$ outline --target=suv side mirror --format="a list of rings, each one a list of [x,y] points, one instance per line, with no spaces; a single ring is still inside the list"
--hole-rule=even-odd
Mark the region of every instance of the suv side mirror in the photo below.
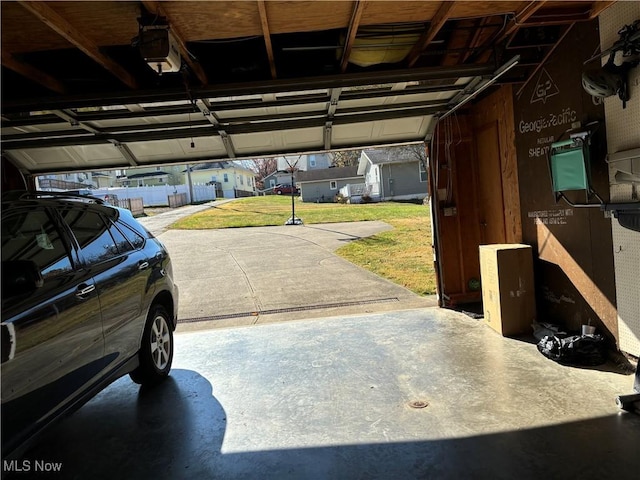
[[[2,296],[6,298],[12,296],[30,292],[43,286],[44,281],[37,265],[33,261],[25,260],[17,260],[15,261],[2,261]]]

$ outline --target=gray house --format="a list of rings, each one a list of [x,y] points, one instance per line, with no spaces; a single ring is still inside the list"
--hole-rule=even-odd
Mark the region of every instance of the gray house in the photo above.
[[[278,184],[291,184],[291,173],[286,171],[280,171],[280,170],[270,174],[263,178],[263,191],[271,190]],[[294,183],[295,181],[295,174],[294,176]]]
[[[295,166],[298,171],[307,171],[325,169],[331,165],[331,159],[329,155],[324,153],[316,153],[318,154],[313,154],[291,155],[277,158],[277,168],[281,171],[286,171],[290,168],[290,164]]]
[[[357,167],[353,167],[333,167],[319,170],[303,171],[299,171],[296,175],[297,185],[300,189],[300,195],[303,201],[310,202],[333,202],[336,195],[342,187],[348,184],[363,183],[363,177],[358,175],[357,171]]]
[[[423,199],[427,196],[427,173],[422,162],[416,158],[415,154],[408,150],[397,148],[376,149],[364,150],[361,155],[357,171],[358,175],[364,176],[366,185],[372,199],[377,201]]]

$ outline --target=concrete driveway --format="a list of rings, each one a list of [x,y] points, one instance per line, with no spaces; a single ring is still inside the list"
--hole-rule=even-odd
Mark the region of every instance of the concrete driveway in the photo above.
[[[296,226],[255,227],[249,228],[210,230],[167,230],[167,226],[181,217],[212,206],[202,205],[195,207],[187,207],[143,219],[141,223],[150,228],[166,246],[172,256],[175,279],[180,288],[179,329],[207,328],[261,323],[324,316],[367,313],[433,306],[437,303],[434,297],[425,298],[350,263],[335,255],[334,251],[345,243],[390,229],[388,224],[379,221]]]

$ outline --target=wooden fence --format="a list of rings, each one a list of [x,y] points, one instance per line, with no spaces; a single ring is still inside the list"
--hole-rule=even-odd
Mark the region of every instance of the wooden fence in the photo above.
[[[122,199],[118,199],[117,203],[119,207],[127,209],[131,211],[134,216],[140,215],[144,214],[143,199],[141,198],[124,198]]]

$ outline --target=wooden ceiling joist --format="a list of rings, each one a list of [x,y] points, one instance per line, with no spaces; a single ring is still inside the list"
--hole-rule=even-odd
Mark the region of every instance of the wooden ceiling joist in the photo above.
[[[615,3],[615,0],[613,1],[608,1],[594,2],[593,7],[590,12],[589,17],[590,20],[595,18],[599,16],[602,12],[610,6]]]
[[[479,21],[478,26],[474,33],[472,40],[469,47],[471,49],[464,55],[462,63],[464,63],[473,53],[478,46],[482,44],[485,36],[485,31],[486,25],[490,23],[493,17],[484,17]]]
[[[72,25],[54,10],[45,2],[26,1],[20,0],[19,3],[41,21],[84,53],[95,61],[129,87],[133,89],[139,88],[137,82],[133,76],[120,65],[110,58],[101,52],[100,48],[96,45],[78,29]]]
[[[271,75],[273,79],[277,79],[277,74],[272,44],[266,9],[265,0],[257,0],[258,7],[263,35],[270,68]]]
[[[180,50],[181,57],[187,64],[198,78],[199,81],[204,85],[208,85],[208,77],[201,66],[192,56],[188,49],[182,33],[178,29],[161,5],[162,2],[150,0],[143,0],[142,2],[146,10],[152,13],[165,18],[169,24],[171,33],[173,37],[176,41]]]
[[[60,94],[66,93],[66,88],[62,83],[52,76],[30,65],[18,60],[10,53],[2,49],[2,65],[24,77],[29,79],[41,85],[50,90]]]
[[[343,74],[346,70],[353,45],[355,40],[365,4],[366,0],[359,0],[355,2],[349,25],[342,56],[340,69]]]
[[[532,16],[545,5],[546,1],[541,0],[539,1],[532,1],[530,2],[519,10],[507,25],[504,31],[497,39],[495,43],[499,43],[514,33]]]
[[[422,52],[433,40],[449,18],[451,11],[456,3],[452,1],[443,1],[431,21],[429,27],[420,37],[407,56],[406,60],[409,67],[413,67],[419,58]]]

